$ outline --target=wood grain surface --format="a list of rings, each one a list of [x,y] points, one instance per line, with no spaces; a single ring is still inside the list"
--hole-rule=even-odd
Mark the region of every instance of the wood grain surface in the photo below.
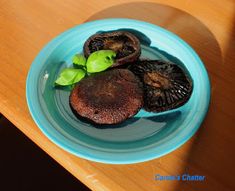
[[[235,88],[234,84],[235,68],[235,1],[223,0],[177,0],[136,1],[113,0],[105,1],[97,0],[53,0],[49,1],[43,0],[0,0],[0,112],[33,141],[76,177],[93,190],[100,191],[156,191],[191,191],[195,190],[208,191],[220,191],[235,190],[235,183],[234,179],[235,173],[234,156],[235,142],[234,136],[235,132]],[[210,76],[212,93],[210,106],[208,114],[203,124],[197,134],[181,147],[168,155],[148,162],[130,165],[110,165],[91,162],[74,156],[64,151],[55,145],[43,135],[32,119],[26,104],[25,92],[26,76],[32,61],[45,44],[60,33],[69,28],[87,21],[111,17],[121,17],[138,19],[159,25],[177,34],[192,46],[204,62]],[[168,175],[179,175],[185,173],[203,175],[207,177],[204,182],[166,181],[154,181],[155,174]]]

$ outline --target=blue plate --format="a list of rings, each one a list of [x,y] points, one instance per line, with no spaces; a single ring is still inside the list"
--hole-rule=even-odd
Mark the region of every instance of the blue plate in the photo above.
[[[106,163],[119,164],[125,164],[145,161],[159,157],[168,153],[174,150],[184,143],[196,132],[203,120],[207,112],[210,98],[210,84],[206,70],[201,60],[191,47],[176,35],[158,26],[141,21],[125,19],[106,19],[86,23],[75,27],[66,31],[55,38],[44,47],[38,55],[32,64],[28,74],[26,92],[28,106],[32,116],[37,125],[48,138],[63,149],[77,156],[94,161]],[[61,70],[72,65],[71,59],[74,54],[82,52],[83,45],[87,38],[95,33],[113,30],[126,30],[135,34],[141,41],[142,52],[141,57],[166,60],[174,62],[186,68],[193,81],[193,92],[189,101],[183,106],[177,109],[157,114],[148,112],[141,110],[137,115],[130,119],[119,125],[115,125],[111,128],[105,128],[101,129],[95,128],[90,124],[81,121],[74,116],[69,106],[69,91],[53,88],[54,82]]]

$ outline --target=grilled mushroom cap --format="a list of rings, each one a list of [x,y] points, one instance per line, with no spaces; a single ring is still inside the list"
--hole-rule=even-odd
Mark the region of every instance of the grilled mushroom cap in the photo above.
[[[179,107],[186,103],[189,99],[191,95],[192,91],[192,81],[185,73],[180,67],[174,64],[161,61],[157,60],[148,61],[147,59],[143,61],[139,61],[139,63],[131,65],[130,70],[134,73],[140,78],[143,83],[144,87],[144,108],[148,111],[157,112],[161,112]]]
[[[73,111],[77,114],[98,124],[116,124],[121,122],[133,116],[140,110],[143,105],[143,95],[142,84],[138,78],[130,71],[126,69],[115,69],[96,74],[83,79],[78,83],[72,91],[70,95],[70,105]]]
[[[139,57],[141,53],[140,43],[137,37],[130,33],[125,31],[118,31],[114,32],[110,32],[99,34],[92,35],[85,43],[83,48],[84,50],[84,55],[87,57],[93,52],[100,50],[112,50],[116,52],[116,60],[114,64],[111,66],[113,67],[136,61]]]

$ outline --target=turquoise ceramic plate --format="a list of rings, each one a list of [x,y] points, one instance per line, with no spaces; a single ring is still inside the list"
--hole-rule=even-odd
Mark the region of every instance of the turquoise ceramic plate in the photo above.
[[[29,109],[35,122],[45,135],[56,144],[67,151],[80,157],[99,162],[118,164],[123,164],[141,162],[156,158],[166,154],[176,149],[185,142],[197,131],[205,116],[208,108],[210,97],[210,86],[208,76],[204,66],[201,60],[191,47],[181,39],[172,33],[155,25],[140,21],[125,19],[106,19],[86,23],[75,27],[64,32],[47,44],[38,55],[32,64],[28,74],[26,95]],[[130,31],[137,35],[141,41],[142,51],[141,57],[147,57],[153,59],[160,59],[172,61],[186,68],[189,72],[194,84],[193,94],[187,104],[177,109],[159,114],[149,113],[142,110],[134,117],[119,125],[116,125],[111,128],[98,129],[76,118],[73,114],[69,106],[69,92],[61,89],[55,89],[53,85],[56,78],[62,69],[71,65],[71,59],[74,54],[81,52],[85,41],[88,37],[95,33],[103,31],[120,30],[120,29]]]

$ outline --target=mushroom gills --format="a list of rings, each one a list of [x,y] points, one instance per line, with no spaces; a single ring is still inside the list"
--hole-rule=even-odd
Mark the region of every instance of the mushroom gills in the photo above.
[[[117,53],[116,57],[117,59],[122,58],[131,54],[136,50],[131,46],[131,41],[125,36],[113,36],[111,37],[104,37],[104,39],[102,39],[99,37],[98,37],[94,39],[90,42],[89,47],[91,51],[92,52],[100,50],[112,50],[116,52]]]
[[[144,107],[147,111],[156,112],[161,112],[169,110],[174,109],[183,105],[188,101],[190,97],[192,92],[193,84],[191,79],[182,68],[175,64],[162,61],[158,60],[144,60],[137,63],[138,64],[131,65],[130,70],[134,73],[140,78],[143,83],[144,87]]]
[[[138,60],[139,57],[141,53],[140,41],[139,40],[136,36],[129,32],[123,31],[116,31],[114,32],[108,32],[97,34],[95,34],[88,38],[84,45],[83,50],[84,48],[84,55],[87,57],[93,52],[100,50],[112,50],[116,52],[116,54],[115,63],[110,67],[114,67],[122,65],[128,63],[132,63]]]

